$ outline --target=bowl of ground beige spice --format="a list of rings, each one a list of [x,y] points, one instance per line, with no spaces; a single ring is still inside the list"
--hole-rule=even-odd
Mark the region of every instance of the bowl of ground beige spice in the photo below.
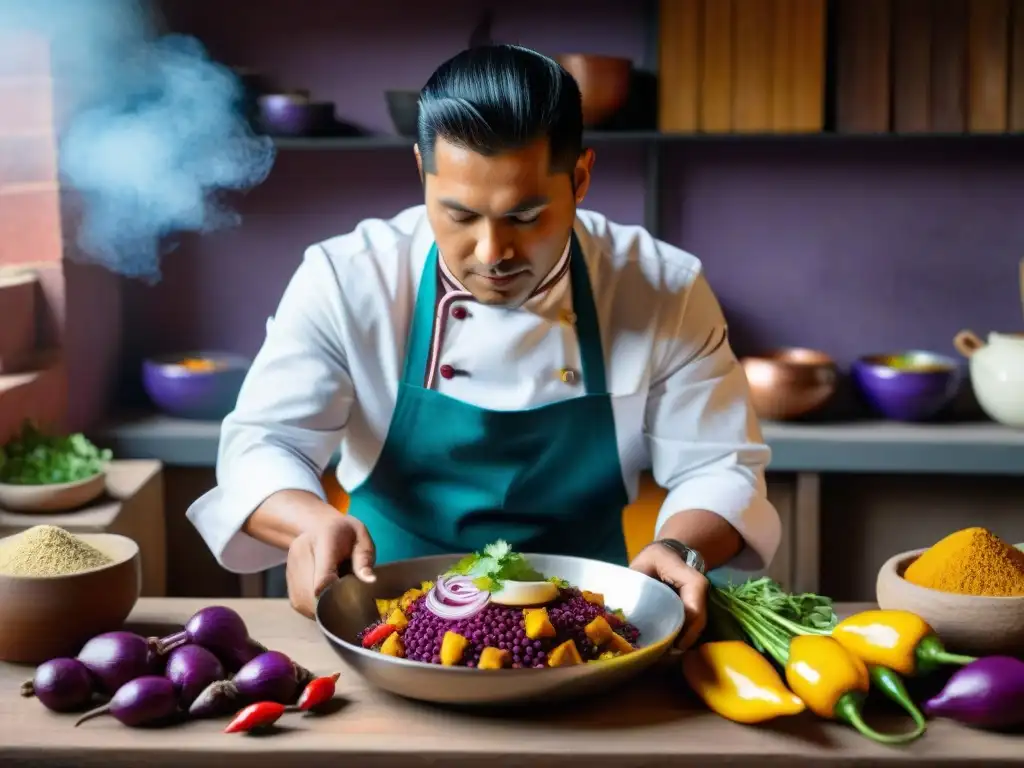
[[[877,602],[881,608],[910,611],[927,621],[950,650],[970,655],[1019,654],[1024,645],[1024,551],[1006,542],[985,528],[971,527],[950,534],[929,548],[910,551],[893,556],[880,569],[876,585]]]
[[[121,628],[137,601],[141,588],[140,550],[134,540],[115,534],[73,534],[58,526],[40,525],[0,540],[0,661],[37,664],[58,656],[74,656],[85,642],[95,635]]]

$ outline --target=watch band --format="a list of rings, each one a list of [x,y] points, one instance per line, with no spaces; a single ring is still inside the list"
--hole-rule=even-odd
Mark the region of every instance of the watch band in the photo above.
[[[696,570],[703,575],[705,575],[706,568],[704,560],[700,553],[677,540],[665,538],[666,539],[657,539],[653,543],[658,544],[667,548],[676,554],[688,565]]]

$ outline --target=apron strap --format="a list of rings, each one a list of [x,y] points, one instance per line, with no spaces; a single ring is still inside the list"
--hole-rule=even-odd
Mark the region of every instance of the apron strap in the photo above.
[[[408,337],[402,377],[403,384],[422,387],[433,341],[439,283],[438,252],[436,243],[431,245],[422,272]]]
[[[581,246],[574,231],[571,236],[570,255],[570,274],[573,311],[576,316],[576,327],[580,349],[582,370],[586,392],[591,395],[607,395],[607,391],[605,366],[601,335],[589,274]]]
[[[571,293],[581,357],[582,373],[587,395],[607,395],[607,390],[602,342],[588,270],[577,236],[572,232],[570,249],[570,269]],[[421,386],[429,359],[434,335],[440,278],[438,266],[439,253],[436,244],[432,244],[423,268],[407,342],[407,349],[403,366],[402,380],[406,385]]]

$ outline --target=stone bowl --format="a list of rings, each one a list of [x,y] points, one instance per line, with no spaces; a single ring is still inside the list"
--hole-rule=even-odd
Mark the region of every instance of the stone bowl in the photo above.
[[[106,491],[106,472],[102,471],[86,479],[74,482],[46,484],[20,484],[0,483],[0,509],[22,513],[52,513],[65,512],[83,507],[101,496]]]
[[[85,642],[101,633],[120,629],[136,604],[141,591],[141,561],[139,547],[132,539],[117,534],[78,534],[78,538],[113,558],[112,563],[102,567],[72,574],[46,577],[0,575],[0,661],[30,664],[38,664],[55,657],[76,655]]]
[[[894,555],[879,570],[876,585],[876,598],[880,608],[909,611],[921,617],[933,628],[942,642],[950,651],[973,655],[1020,654],[1024,644],[1024,597],[984,597],[949,593],[918,586],[906,580],[903,576],[910,564],[926,550],[918,549]]]

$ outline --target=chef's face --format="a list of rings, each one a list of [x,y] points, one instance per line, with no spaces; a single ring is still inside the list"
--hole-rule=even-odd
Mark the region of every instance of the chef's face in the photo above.
[[[542,140],[522,149],[489,157],[438,139],[434,154],[434,169],[424,176],[427,214],[441,255],[451,272],[481,304],[517,306],[528,298],[559,260],[572,230],[577,205],[582,201],[588,188],[594,157],[591,149],[583,153],[572,173],[551,171],[548,140]],[[423,177],[421,160],[417,147],[416,156]]]

